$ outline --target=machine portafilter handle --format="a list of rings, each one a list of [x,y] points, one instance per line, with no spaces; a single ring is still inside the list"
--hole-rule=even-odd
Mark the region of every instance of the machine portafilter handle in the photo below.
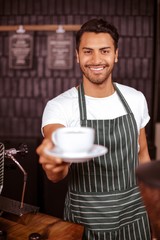
[[[28,148],[26,144],[21,144],[19,147],[19,149],[12,148],[5,150],[4,145],[0,143],[0,149],[2,157],[0,159],[2,159],[3,161],[0,161],[0,194],[3,186],[3,181],[4,163],[4,157],[9,158],[14,162],[23,173],[24,177],[23,187],[21,199],[20,209],[22,209],[24,205],[24,198],[26,186],[27,178],[27,173],[21,165],[15,158],[14,155],[16,155],[18,153],[25,155],[27,152],[28,154]],[[2,152],[1,150],[2,148]]]
[[[4,153],[6,157],[10,157],[10,155],[16,155],[17,153],[21,153],[23,155],[27,153],[28,153],[28,148],[26,144],[21,144],[19,147],[19,149],[11,148],[4,151]]]

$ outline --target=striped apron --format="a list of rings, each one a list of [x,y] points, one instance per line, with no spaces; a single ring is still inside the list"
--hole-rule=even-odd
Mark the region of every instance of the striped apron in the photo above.
[[[108,153],[103,156],[97,157],[87,162],[79,163],[72,163],[69,176],[69,187],[65,202],[64,219],[70,221],[84,225],[84,230],[83,239],[88,240],[113,240],[117,239],[126,240],[151,240],[149,221],[144,207],[142,203],[140,193],[136,182],[135,169],[138,164],[138,134],[136,122],[132,112],[124,97],[115,84],[114,85],[116,91],[126,110],[127,114],[111,120],[88,120],[86,108],[83,84],[81,84],[78,90],[81,126],[91,127],[95,129],[95,144],[105,145],[108,149]]]

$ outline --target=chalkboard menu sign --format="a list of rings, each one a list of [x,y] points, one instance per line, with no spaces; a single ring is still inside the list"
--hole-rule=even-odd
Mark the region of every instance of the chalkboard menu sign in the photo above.
[[[50,35],[48,35],[48,43],[47,47],[48,57],[48,68],[51,69],[65,70],[66,69],[72,69],[73,65],[73,34],[68,32],[63,32],[65,33],[53,33]]]
[[[33,49],[33,36],[30,34],[11,34],[9,38],[9,67],[15,69],[27,69],[32,67]]]

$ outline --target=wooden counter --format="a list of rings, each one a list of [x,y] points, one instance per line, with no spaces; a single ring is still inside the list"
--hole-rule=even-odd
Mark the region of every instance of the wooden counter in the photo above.
[[[5,217],[4,216],[0,217],[0,230],[3,230],[7,232],[7,240],[28,240],[28,236],[32,233],[34,232],[41,234],[43,237],[43,239],[56,240],[80,240],[82,239],[83,227],[80,225],[75,224],[63,221],[64,220],[40,213],[36,213],[36,214],[29,213],[17,218],[17,219],[12,220]]]

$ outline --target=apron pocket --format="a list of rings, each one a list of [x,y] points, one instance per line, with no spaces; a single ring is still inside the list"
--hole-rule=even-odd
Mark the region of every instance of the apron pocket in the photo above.
[[[89,192],[79,193],[72,191],[70,191],[70,209],[72,217],[72,221],[83,225],[91,230],[98,231],[113,231],[117,230],[125,225],[133,222],[140,218],[145,211],[144,207],[141,201],[141,197],[137,187],[135,187],[130,189],[111,193],[107,193],[97,192],[93,193]]]

